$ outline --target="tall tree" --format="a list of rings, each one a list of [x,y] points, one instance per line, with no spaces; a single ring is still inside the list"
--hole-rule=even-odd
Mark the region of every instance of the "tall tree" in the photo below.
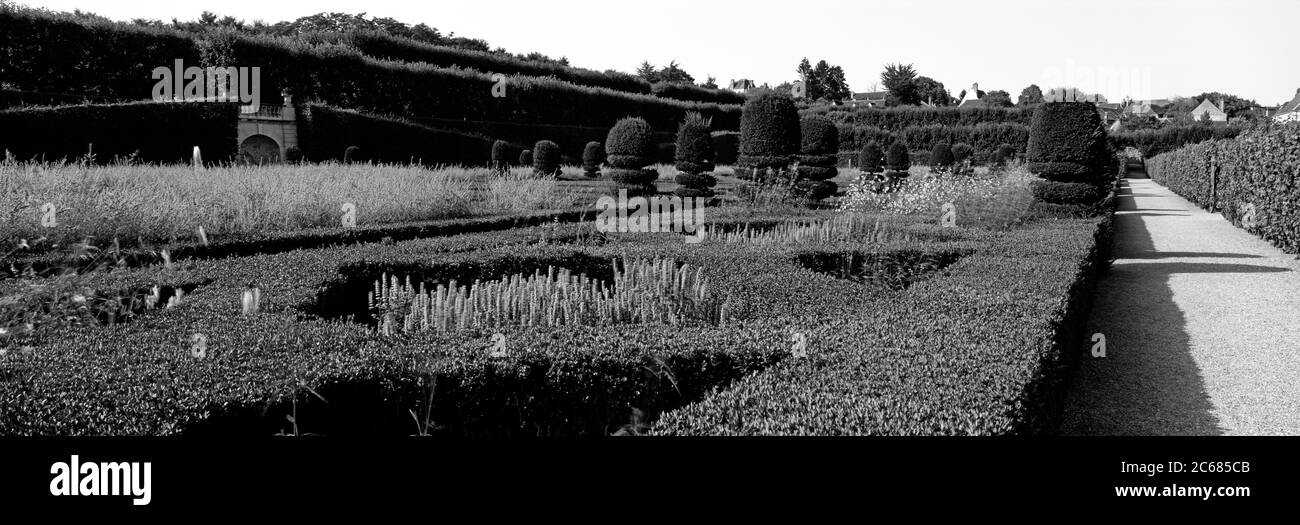
[[[708,76],[707,81],[700,85],[702,87],[714,89],[720,88],[716,82],[716,77]]]
[[[1013,107],[1014,105],[1007,91],[1000,90],[988,91],[981,100],[982,100],[984,104],[990,107]]]
[[[1017,104],[1021,106],[1025,106],[1042,103],[1044,99],[1043,93],[1040,87],[1035,84],[1031,84],[1031,85],[1023,89],[1018,98]]]
[[[674,60],[667,66],[661,69],[658,73],[658,80],[663,82],[686,83],[695,83],[694,77],[680,68],[679,64]]]
[[[920,102],[933,104],[937,106],[948,106],[953,103],[952,96],[942,83],[926,76],[921,76],[915,79],[913,83],[918,101]]]
[[[917,76],[916,71],[912,64],[887,64],[881,75],[881,81],[892,96],[896,104],[915,105],[919,103],[915,81]]]
[[[646,60],[641,63],[636,70],[635,75],[648,82],[653,83],[658,82],[658,72],[654,66]]]

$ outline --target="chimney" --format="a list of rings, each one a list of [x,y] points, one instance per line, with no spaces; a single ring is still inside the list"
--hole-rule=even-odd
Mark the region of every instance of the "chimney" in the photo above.
[[[979,92],[977,83],[973,83],[971,89],[972,94],[974,94],[978,99],[978,92]]]
[[[1226,105],[1224,100],[1220,98],[1218,106],[1220,110],[1226,113]]]

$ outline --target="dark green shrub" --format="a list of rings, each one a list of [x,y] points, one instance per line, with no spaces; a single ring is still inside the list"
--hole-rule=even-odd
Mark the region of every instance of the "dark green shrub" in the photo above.
[[[1099,185],[1088,183],[1068,183],[1043,180],[1038,180],[1031,183],[1031,189],[1035,198],[1040,201],[1055,204],[1082,205],[1086,206],[1095,204],[1106,196],[1106,189]]]
[[[1098,182],[1112,175],[1108,169],[1107,162],[1108,146],[1105,133],[1095,106],[1086,102],[1055,102],[1038,105],[1031,125],[1026,158],[1029,170],[1043,179],[1061,182]]]
[[[680,172],[675,179],[679,186],[673,193],[682,197],[706,197],[714,195],[711,189],[716,183],[716,179],[708,173],[714,166],[713,138],[710,130],[711,124],[710,120],[697,113],[690,113],[678,130],[675,152],[676,167]]]
[[[601,165],[605,162],[605,153],[602,143],[593,141],[587,143],[584,149],[582,158],[584,174],[588,177],[599,177]]]
[[[884,162],[884,155],[876,142],[870,142],[861,150],[858,156],[858,167],[864,173],[877,173],[882,171]]]
[[[1016,148],[1009,144],[1004,143],[998,146],[996,152],[1000,154],[1004,161],[1008,161],[1016,157],[1017,152]]]
[[[715,165],[734,165],[738,162],[740,138],[739,133],[730,131],[716,131],[712,133],[713,143],[713,147],[715,154]]]
[[[540,140],[534,145],[533,152],[533,161],[534,173],[543,176],[557,176],[561,173],[560,154],[560,148],[556,143],[548,140]]]
[[[343,162],[348,164],[364,162],[362,151],[358,146],[349,146],[344,150]]]
[[[285,161],[289,163],[294,163],[294,164],[302,162],[304,158],[303,150],[297,146],[289,146],[286,150],[285,157]]]
[[[619,120],[609,132],[605,142],[609,168],[605,170],[607,175],[626,189],[631,195],[634,191],[645,192],[654,192],[653,182],[658,178],[657,170],[649,166],[654,164],[657,151],[654,141],[655,132],[645,120],[638,117],[630,117]]]
[[[965,143],[957,143],[952,148],[953,159],[954,165],[960,165],[970,160],[971,162],[974,151],[970,145]]]
[[[519,155],[518,164],[521,166],[529,166],[533,164],[533,154],[532,150],[528,149],[523,149]]]
[[[793,194],[797,197],[813,200],[820,200],[835,194],[838,188],[836,184],[828,181],[838,174],[837,164],[838,158],[836,154],[839,148],[838,129],[829,119],[821,116],[807,116],[802,118],[800,123],[801,137],[801,145],[796,183],[792,188]]]
[[[748,99],[742,110],[740,128],[740,155],[738,159],[739,165],[755,170],[765,170],[769,168],[782,172],[787,169],[800,147],[800,127],[798,111],[792,98],[774,93],[765,93]]]
[[[946,173],[952,168],[954,161],[954,155],[950,146],[946,143],[936,143],[932,149],[930,157],[930,165],[932,172],[939,174]]]
[[[491,167],[498,172],[503,172],[508,169],[512,158],[512,149],[509,143],[503,140],[497,140],[492,144],[491,155]]]
[[[906,174],[911,166],[911,162],[910,155],[906,146],[901,143],[894,143],[889,148],[885,158],[886,162],[886,168],[891,171]]]

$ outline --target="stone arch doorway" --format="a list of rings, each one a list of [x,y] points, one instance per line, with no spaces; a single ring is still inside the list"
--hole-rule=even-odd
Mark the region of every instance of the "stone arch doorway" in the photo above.
[[[257,165],[278,163],[280,160],[280,148],[278,143],[273,139],[265,135],[258,134],[249,136],[241,143],[239,154],[242,161]]]

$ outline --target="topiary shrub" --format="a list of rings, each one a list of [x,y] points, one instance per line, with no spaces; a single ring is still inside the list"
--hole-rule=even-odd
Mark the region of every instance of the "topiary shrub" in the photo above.
[[[1010,161],[1016,157],[1017,151],[1015,147],[1009,144],[1003,144],[998,145],[997,152],[1001,154],[1001,155],[1006,161]]]
[[[534,173],[538,175],[558,177],[561,172],[561,154],[560,147],[555,142],[547,140],[541,140],[535,143],[533,150],[533,163]]]
[[[532,150],[528,149],[521,150],[518,160],[518,164],[522,166],[528,166],[533,164],[533,154]]]
[[[712,133],[713,145],[713,149],[715,153],[715,165],[720,166],[729,166],[737,164],[739,152],[740,136],[739,132],[727,131],[716,131]]]
[[[769,92],[748,99],[742,110],[740,125],[740,153],[737,163],[744,168],[736,173],[743,177],[766,182],[764,172],[770,170],[775,171],[782,178],[800,147],[800,121],[795,101],[788,96]]]
[[[709,173],[714,167],[715,155],[713,148],[713,138],[710,131],[711,120],[695,112],[690,112],[679,128],[675,148],[675,165],[679,172],[675,180],[680,186],[674,190],[674,194],[681,197],[710,197],[714,195],[712,187],[716,185],[716,178]]]
[[[870,142],[861,150],[858,156],[858,167],[863,173],[874,174],[883,171],[884,155],[877,142]]]
[[[1026,156],[1029,170],[1043,180],[1033,186],[1033,193],[1038,200],[1052,204],[1091,205],[1105,197],[1107,193],[1106,182],[1115,176],[1114,154],[1095,106],[1086,102],[1054,102],[1039,105],[1035,112],[1031,126]]]
[[[952,148],[952,150],[954,165],[960,165],[968,161],[972,160],[974,151],[973,147],[965,143],[957,143]]]
[[[837,185],[829,180],[839,174],[836,166],[838,159],[839,142],[837,126],[827,118],[822,116],[807,116],[800,121],[801,139],[801,147],[796,182],[793,189],[795,196],[815,200],[819,200],[835,194],[838,189]]]
[[[582,160],[583,160],[583,170],[585,176],[594,178],[600,176],[600,166],[605,162],[605,153],[602,143],[593,141],[587,143],[584,148]]]
[[[930,167],[932,172],[936,174],[941,174],[946,173],[951,170],[954,162],[954,154],[950,146],[946,143],[940,143],[934,144],[930,157]]]
[[[509,169],[511,158],[511,153],[512,149],[510,144],[503,140],[496,140],[493,144],[491,150],[491,161],[490,165],[493,170],[498,172],[503,173]]]
[[[1029,171],[1044,179],[1059,182],[1099,182],[1109,176],[1106,159],[1108,147],[1105,132],[1094,104],[1086,102],[1055,102],[1038,105],[1031,124],[1026,156]]]
[[[910,155],[905,145],[900,142],[896,142],[890,146],[885,158],[886,162],[886,168],[892,172],[901,173],[901,176],[907,176],[907,173],[911,166],[911,162]]]
[[[300,147],[296,146],[290,146],[286,149],[285,158],[286,162],[294,164],[297,164],[302,162],[304,158],[304,154]]]
[[[344,163],[349,164],[363,162],[362,153],[361,149],[356,146],[350,146],[345,149],[344,156]]]
[[[606,171],[609,177],[630,194],[651,194],[655,192],[654,182],[658,177],[658,172],[649,166],[654,163],[657,150],[654,140],[654,131],[646,121],[638,117],[628,117],[618,121],[608,133],[605,143],[607,155],[606,161],[610,167]]]

